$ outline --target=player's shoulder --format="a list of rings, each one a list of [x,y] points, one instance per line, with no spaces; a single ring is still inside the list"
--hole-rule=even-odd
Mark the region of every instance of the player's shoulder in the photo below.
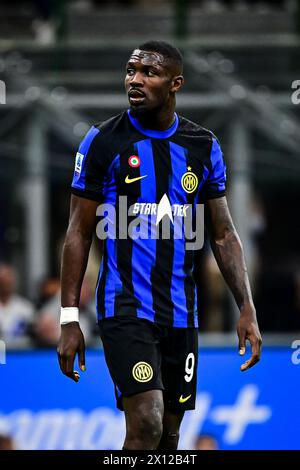
[[[123,133],[126,132],[128,126],[126,116],[126,111],[119,114],[114,116],[113,116],[106,120],[93,124],[93,128],[97,129],[98,131],[96,138],[99,143],[103,142],[107,145],[111,144],[115,144],[116,142]]]
[[[211,141],[216,138],[216,137],[212,131],[206,128],[195,122],[188,119],[183,116],[179,115],[179,123],[177,131],[183,136],[190,137],[188,136],[195,137],[201,137]]]
[[[93,148],[99,155],[103,155],[104,153],[113,157],[119,152],[122,142],[126,141],[128,137],[128,124],[127,120],[126,111],[119,114],[114,116],[113,116],[106,120],[93,124],[91,128],[85,138],[85,139],[89,140],[89,133],[93,142]]]
[[[123,127],[126,120],[126,112],[123,112],[119,114],[114,116],[113,116],[108,119],[104,121],[101,121],[93,125],[101,132],[99,133],[103,134],[108,135],[115,132],[119,130]]]

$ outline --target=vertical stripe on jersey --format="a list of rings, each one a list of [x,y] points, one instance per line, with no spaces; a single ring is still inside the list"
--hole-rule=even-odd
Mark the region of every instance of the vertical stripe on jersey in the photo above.
[[[116,295],[121,289],[121,282],[117,266],[117,239],[109,236],[105,241],[105,246],[106,256],[104,260],[105,264],[103,270],[105,269],[104,304],[105,317],[112,317],[115,313],[115,301]],[[105,183],[104,194],[105,192],[106,199],[112,206],[117,207],[117,201],[116,175],[120,162],[120,158],[118,155],[114,160],[112,165],[108,171],[108,177]],[[112,227],[116,225],[116,220],[108,219]],[[114,219],[118,215],[115,210]]]
[[[154,264],[156,253],[156,240],[151,237],[151,233],[149,228],[147,240],[139,238],[133,241],[132,258],[132,280],[134,295],[139,301],[142,308],[137,308],[137,317],[144,318],[154,322],[153,300],[152,293],[149,287],[151,284],[151,272]],[[156,193],[156,186],[155,173],[151,140],[147,139],[139,142],[134,146],[140,158],[140,176],[148,175],[140,181],[140,196],[136,202],[154,203],[153,197]],[[150,215],[138,215],[141,219],[145,220],[145,224],[150,224]]]
[[[186,328],[188,323],[187,318],[187,311],[188,303],[184,300],[186,296],[185,285],[185,281],[186,275],[184,270],[185,258],[185,242],[184,221],[184,217],[174,216],[174,230],[180,237],[180,230],[181,232],[181,238],[174,239],[174,250],[171,285],[171,296],[174,306],[174,327]],[[170,148],[172,168],[172,178],[169,193],[170,204],[187,204],[187,195],[181,185],[181,179],[183,175],[187,170],[187,165],[185,152],[184,148],[170,141]]]
[[[198,187],[195,193],[193,204],[193,217],[195,222],[196,220],[196,208],[197,204],[203,204],[203,201],[201,201],[202,193],[202,189],[208,176],[209,172],[208,168],[204,165],[203,164],[202,171],[202,177],[199,181]],[[199,316],[198,308],[198,304],[197,295],[198,297],[197,287],[195,283],[194,293],[195,314],[194,319],[195,317],[195,327],[198,327],[198,314]],[[193,273],[195,269],[195,261],[196,253],[193,253],[194,257],[193,262]],[[195,227],[193,223],[193,231],[195,231]],[[204,220],[203,223],[204,225]]]
[[[197,303],[196,288],[193,274],[194,266],[195,255],[194,250],[185,250],[185,257],[184,262],[185,280],[184,285],[186,300],[186,306],[188,314],[187,317],[187,327],[198,327],[197,308]],[[197,193],[198,187],[193,193],[186,193],[187,203],[188,204],[192,205],[194,214],[193,219],[193,233],[196,229],[195,220],[195,203],[197,200]],[[187,149],[185,149],[186,167],[191,167],[193,172],[193,166]],[[201,180],[199,180],[199,184],[201,184]]]
[[[98,320],[102,319],[103,314],[104,310],[104,306],[103,305],[103,310],[100,310],[100,306],[98,298],[99,293],[99,289],[100,281],[102,277],[104,265],[104,244],[103,246],[103,250],[101,262],[97,280],[96,288],[95,293],[95,299],[97,318]]]
[[[137,198],[140,193],[140,180],[133,183],[126,184],[125,181],[127,174],[131,177],[137,177],[140,175],[139,168],[131,168],[127,160],[136,152],[133,146],[130,146],[127,151],[121,154],[119,177],[119,194],[127,195],[126,202],[122,200],[122,207],[118,197],[116,204],[116,212],[118,216],[116,221],[117,245],[117,268],[119,273],[121,284],[121,289],[116,295],[114,307],[115,316],[132,315],[137,316],[137,309],[140,305],[137,298],[134,296],[134,292],[132,280],[132,259],[133,241],[128,235],[128,226],[122,228],[122,232],[119,237],[120,227],[120,214],[123,218],[123,210],[126,210],[127,225],[136,217],[131,215],[127,216],[129,207],[137,201]],[[124,228],[127,232],[124,233]],[[123,202],[125,202],[124,207]]]
[[[103,255],[100,268],[98,280],[96,290],[96,309],[98,321],[104,318],[105,316],[105,288],[107,272],[107,255],[106,242],[104,242],[103,249]]]
[[[173,303],[171,297],[171,284],[173,263],[174,243],[172,232],[173,225],[171,222],[170,239],[162,239],[162,230],[161,226],[162,222],[159,223],[159,237],[156,241],[156,255],[155,264],[151,273],[151,279],[153,300],[153,304],[155,315],[155,322],[166,324],[173,325]],[[172,175],[172,169],[169,142],[165,140],[154,140],[153,138],[152,143],[154,162],[156,185],[156,202],[158,205],[165,193],[169,198],[169,192],[170,182]]]

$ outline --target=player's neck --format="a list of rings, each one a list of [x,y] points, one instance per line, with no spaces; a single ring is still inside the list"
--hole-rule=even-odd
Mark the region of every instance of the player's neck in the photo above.
[[[136,118],[143,128],[151,130],[164,131],[171,127],[175,120],[175,106],[173,106],[167,110],[162,110],[157,113],[147,113],[135,116]]]

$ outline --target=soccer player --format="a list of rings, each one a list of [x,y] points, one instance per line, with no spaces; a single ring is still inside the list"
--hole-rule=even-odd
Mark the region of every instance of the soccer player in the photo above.
[[[225,196],[225,166],[220,146],[214,134],[197,124],[177,115],[175,111],[175,96],[183,84],[182,57],[179,51],[167,43],[154,41],[143,44],[133,51],[126,67],[125,86],[130,105],[129,109],[105,122],[91,128],[81,143],[76,158],[71,200],[70,219],[62,256],[62,287],[61,336],[58,349],[59,363],[63,373],[77,382],[80,374],[73,370],[75,357],[78,353],[80,369],[85,371],[85,345],[79,323],[78,308],[81,285],[85,271],[91,242],[97,221],[96,211],[99,204],[105,203],[106,211],[98,212],[116,233],[116,237],[108,236],[104,241],[103,257],[96,289],[96,301],[100,331],[106,360],[115,388],[117,407],[125,411],[126,435],[123,449],[177,449],[180,425],[185,411],[195,407],[197,359],[198,355],[196,286],[193,273],[195,269],[195,251],[187,247],[188,234],[184,230],[189,207],[194,229],[198,203],[205,203],[207,222],[212,248],[219,266],[234,296],[240,311],[240,319],[237,326],[240,355],[245,354],[246,340],[251,342],[252,356],[240,367],[243,372],[258,362],[261,354],[261,339],[240,241],[232,222]],[[124,233],[124,213],[119,216],[120,211],[126,212],[126,228],[135,227],[131,235]],[[170,236],[164,236],[163,225],[167,223]]]

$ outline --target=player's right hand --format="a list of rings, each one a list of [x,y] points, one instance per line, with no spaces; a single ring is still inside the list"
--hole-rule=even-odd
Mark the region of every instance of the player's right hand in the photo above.
[[[60,368],[63,374],[67,376],[76,382],[78,382],[80,377],[79,373],[74,369],[74,364],[76,353],[78,354],[78,358],[79,366],[82,371],[86,371],[85,364],[85,343],[83,334],[81,330],[78,322],[72,322],[65,325],[61,325],[61,334],[58,345],[57,349],[58,357]]]

